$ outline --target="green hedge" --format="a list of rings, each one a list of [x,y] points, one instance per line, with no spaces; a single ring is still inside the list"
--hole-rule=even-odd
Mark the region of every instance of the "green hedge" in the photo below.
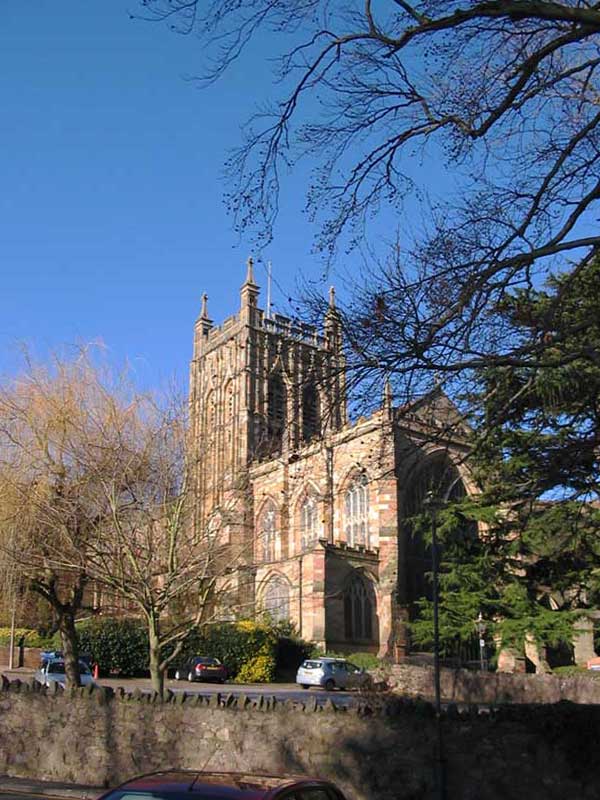
[[[205,654],[218,658],[226,665],[232,678],[239,682],[264,682],[272,680],[276,675],[288,677],[290,671],[295,671],[301,662],[311,654],[312,645],[296,636],[290,623],[274,623],[267,621],[242,620],[237,622],[217,624],[190,636],[182,653],[176,662],[181,663],[193,655]],[[250,669],[250,662],[263,656],[268,658],[269,667],[264,659]]]
[[[600,671],[596,670],[589,670],[585,667],[576,665],[567,665],[553,668],[552,673],[560,677],[572,677],[585,676],[596,680],[600,680]]]
[[[361,651],[353,653],[324,652],[318,649],[312,650],[312,656],[316,658],[319,657],[341,658],[345,659],[356,666],[366,670],[375,669],[381,666],[382,662],[373,653]]]
[[[77,629],[80,654],[90,654],[93,663],[98,664],[101,676],[116,674],[122,677],[136,677],[145,675],[148,671],[148,639],[147,630],[141,620],[133,618],[96,617],[76,624]],[[56,649],[61,648],[60,635],[55,635],[53,642]]]
[[[191,632],[182,651],[172,663],[169,673],[173,674],[176,667],[195,655],[209,655],[220,659],[227,667],[231,678],[240,682],[263,682],[272,680],[277,674],[288,679],[290,675],[312,651],[312,645],[296,636],[290,624],[243,620],[236,622],[216,624],[201,631]],[[80,652],[89,654],[94,662],[99,665],[101,675],[117,674],[122,677],[142,676],[148,674],[148,636],[144,622],[135,618],[120,618],[98,617],[77,624]],[[54,648],[61,649],[60,639],[57,634],[51,643]]]
[[[260,654],[273,655],[275,646],[275,638],[272,630],[268,626],[250,621],[239,621],[241,622],[216,624],[190,635],[180,656],[176,659],[176,663],[182,663],[194,655],[209,655],[220,659],[228,668],[230,677],[235,678],[246,663]]]

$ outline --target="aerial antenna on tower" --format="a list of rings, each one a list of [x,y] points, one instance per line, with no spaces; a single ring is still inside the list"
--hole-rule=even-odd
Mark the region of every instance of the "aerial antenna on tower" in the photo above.
[[[270,260],[266,263],[267,279],[267,304],[266,315],[267,319],[271,319],[271,292],[272,270],[272,264]]]

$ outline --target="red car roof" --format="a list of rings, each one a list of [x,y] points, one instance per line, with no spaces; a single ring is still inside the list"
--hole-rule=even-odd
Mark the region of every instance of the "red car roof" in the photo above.
[[[213,798],[221,798],[225,800],[263,800],[272,796],[274,791],[283,787],[305,784],[324,783],[297,776],[273,776],[265,774],[221,772],[169,771],[140,776],[124,783],[111,791],[125,791],[123,790],[162,792],[190,792],[192,799],[195,792],[208,794]],[[100,799],[108,797],[112,792],[105,794]]]

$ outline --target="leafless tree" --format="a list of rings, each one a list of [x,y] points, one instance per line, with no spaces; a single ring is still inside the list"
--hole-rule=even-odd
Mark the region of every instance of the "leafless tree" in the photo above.
[[[72,361],[56,359],[50,367],[35,366],[28,358],[25,373],[0,388],[0,556],[4,573],[17,572],[30,589],[51,606],[62,641],[67,681],[77,686],[79,674],[75,620],[82,611],[89,582],[88,548],[98,534],[100,523],[109,510],[100,493],[102,477],[120,463],[119,438],[127,413],[127,403],[101,370],[94,367],[84,352]]]
[[[581,0],[387,0],[344,3],[333,0],[222,0],[144,0],[144,17],[169,23],[177,32],[199,35],[208,57],[202,79],[219,79],[261,27],[270,29],[275,46],[289,36],[279,63],[282,95],[248,122],[246,139],[229,164],[233,184],[228,198],[239,227],[253,227],[262,242],[270,240],[277,212],[281,175],[300,158],[312,157],[316,172],[307,191],[307,207],[318,224],[317,247],[328,257],[364,245],[370,221],[386,209],[397,213],[399,229],[409,196],[424,198],[416,232],[369,277],[356,305],[347,309],[348,328],[361,331],[354,342],[358,365],[426,382],[433,371],[452,376],[481,365],[536,363],[546,342],[543,328],[533,350],[502,324],[496,313],[508,291],[534,286],[555,267],[578,270],[599,246],[597,220],[600,195],[599,123],[600,4]],[[436,192],[436,167],[452,177]]]
[[[237,598],[230,577],[232,554],[222,543],[221,532],[215,524],[198,524],[193,476],[195,448],[188,443],[188,428],[183,403],[169,403],[164,407],[146,399],[131,417],[121,448],[121,462],[113,472],[104,476],[102,482],[103,499],[109,511],[102,523],[99,535],[88,548],[88,564],[91,575],[112,597],[143,618],[148,628],[150,673],[154,690],[162,695],[167,667],[178,655],[190,632],[217,620],[224,612],[233,613]]]
[[[157,691],[162,691],[166,666],[192,628],[218,614],[228,598],[228,572],[231,561],[220,557],[219,533],[192,525],[193,494],[189,488],[186,403],[162,402],[133,388],[125,375],[117,375],[82,352],[74,360],[55,359],[50,367],[36,366],[28,360],[25,373],[0,388],[0,563],[4,576],[16,575],[51,605],[62,641],[67,681],[76,686],[79,680],[76,619],[92,611],[93,592],[103,594],[106,607],[118,607],[142,616],[148,626],[152,680]]]

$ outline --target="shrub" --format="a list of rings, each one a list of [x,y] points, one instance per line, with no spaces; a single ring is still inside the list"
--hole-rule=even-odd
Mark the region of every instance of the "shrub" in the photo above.
[[[342,658],[363,669],[368,670],[375,669],[382,666],[382,661],[379,660],[375,654],[368,652],[361,651],[353,653],[324,652],[318,648],[313,648],[311,655],[315,658],[321,657],[338,658]]]
[[[89,654],[93,662],[98,664],[101,675],[117,674],[122,677],[135,677],[147,674],[149,662],[147,629],[141,620],[133,618],[96,617],[76,624],[80,653]],[[54,646],[60,650],[60,636],[54,635]]]
[[[24,637],[24,647],[47,648],[52,645],[52,637],[42,636],[36,629],[22,628],[15,628],[14,635],[14,639],[15,647],[18,643],[20,638]],[[0,627],[0,645],[5,646],[10,645],[10,627]]]
[[[276,664],[274,656],[270,653],[265,653],[253,657],[243,664],[235,679],[236,683],[268,683],[274,680]]]
[[[248,620],[215,624],[189,636],[180,656],[175,661],[178,665],[195,655],[208,655],[219,658],[227,667],[231,678],[238,679],[242,670],[250,669],[250,662],[267,655],[274,666],[268,670],[262,660],[263,673],[271,676],[265,680],[272,680],[275,674],[284,674],[295,671],[301,662],[310,655],[312,645],[296,636],[292,625],[286,622],[274,623],[268,619],[258,620]],[[260,678],[252,678],[254,683]]]
[[[277,637],[275,651],[276,671],[277,675],[289,679],[295,676],[297,669],[304,660],[310,657],[313,649],[312,643],[306,641],[296,636],[291,635],[287,635]]]
[[[257,656],[267,654],[274,657],[276,638],[271,627],[263,623],[247,620],[237,622],[221,623],[209,626],[201,631],[190,634],[180,655],[175,663],[182,663],[194,655],[208,655],[218,658],[227,666],[230,676],[235,678],[245,664]]]
[[[240,621],[215,624],[189,634],[179,655],[173,660],[170,672],[194,656],[203,655],[219,658],[228,668],[230,677],[241,682],[267,682],[273,680],[277,673],[288,677],[311,652],[313,646],[296,636],[292,625],[288,623],[274,623],[268,620],[242,620]],[[146,627],[141,620],[133,618],[97,617],[77,623],[80,653],[90,654],[93,662],[98,663],[102,676],[115,673],[123,677],[132,677],[148,674],[148,637]],[[56,650],[61,648],[60,637],[56,634],[51,644]]]
[[[375,654],[367,652],[356,652],[347,656],[348,661],[349,661],[357,666],[366,670],[375,669],[381,666],[381,662]]]
[[[552,671],[554,675],[561,677],[572,677],[584,675],[591,678],[600,679],[600,671],[593,670],[589,670],[585,667],[576,665],[565,665],[567,666],[554,667]]]

